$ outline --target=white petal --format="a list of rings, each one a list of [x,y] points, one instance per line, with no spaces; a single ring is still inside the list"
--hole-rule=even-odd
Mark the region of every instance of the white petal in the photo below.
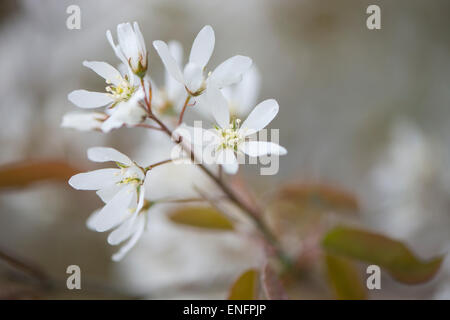
[[[230,115],[228,105],[228,103],[218,88],[212,86],[207,89],[207,102],[212,110],[213,115],[218,125],[222,128],[228,128],[230,124]]]
[[[165,74],[165,89],[168,99],[175,103],[175,99],[182,93],[185,92],[184,88],[182,84],[176,80],[166,71]],[[169,41],[168,46],[170,53],[174,58],[180,70],[181,70],[181,66],[183,59],[183,50],[181,44],[177,41]]]
[[[277,114],[279,110],[279,106],[276,100],[272,99],[268,99],[258,104],[253,110],[247,118],[241,125],[241,130],[242,134],[246,136],[257,132],[267,126],[274,118]]]
[[[169,51],[171,55],[177,63],[180,67],[183,61],[183,49],[181,44],[179,41],[171,40],[173,41],[169,41],[168,45]]]
[[[195,145],[200,146],[205,146],[211,144],[217,144],[220,140],[217,134],[212,130],[207,130],[200,127],[188,126],[183,124],[174,131],[175,137],[180,136],[184,139],[183,140]]]
[[[83,65],[89,68],[105,79],[107,81],[109,81],[115,85],[117,85],[121,83],[122,77],[119,71],[108,63],[99,61],[83,61]]]
[[[136,225],[135,223],[136,219],[139,213],[135,212],[132,216],[125,220],[120,226],[110,233],[107,239],[108,243],[112,245],[116,245],[122,242],[130,237],[136,230],[137,223]]]
[[[105,121],[101,124],[101,127],[100,127],[103,132],[107,133],[114,129],[116,129],[121,127],[124,125],[123,121],[121,121],[111,116]]]
[[[138,218],[136,230],[130,240],[123,246],[121,248],[117,253],[112,256],[112,260],[115,261],[120,261],[130,249],[132,249],[137,242],[141,236],[144,230],[145,224],[145,216],[141,216]]]
[[[166,43],[162,41],[158,40],[153,42],[154,47],[158,53],[164,65],[167,70],[175,79],[181,83],[184,83],[184,79],[180,69],[176,61],[172,55],[171,55],[168,47]]]
[[[96,192],[103,202],[106,203],[108,202],[121,190],[122,186],[116,183],[113,184],[102,188]]]
[[[97,209],[90,215],[86,222],[88,229],[95,231],[96,220],[100,211],[100,209]]]
[[[207,25],[207,26],[203,27],[196,37],[193,43],[190,54],[189,61],[194,63],[202,69],[206,66],[211,56],[214,49],[215,41],[215,37],[214,32],[211,26]]]
[[[112,114],[110,118],[101,126],[104,131],[109,131],[110,129],[119,127],[123,124],[133,126],[140,123],[144,121],[147,113],[139,104],[139,102],[144,96],[143,90],[138,90],[128,101],[124,101],[117,104],[112,110]],[[107,123],[111,121],[111,124]]]
[[[138,203],[136,208],[136,212],[139,213],[142,209],[144,205],[145,200],[145,196],[146,190],[144,185],[141,185],[139,192],[138,199]]]
[[[144,39],[141,31],[137,22],[134,22],[133,24],[135,33],[137,38],[140,51],[142,54],[146,54],[146,47]],[[144,58],[145,60],[145,57]]]
[[[243,118],[248,115],[252,107],[256,105],[259,92],[260,88],[261,78],[260,74],[254,64],[243,76],[242,81],[236,84],[232,91],[230,95],[224,94],[228,99],[236,108],[235,112],[238,117]],[[227,87],[222,90],[226,92],[230,87]]]
[[[238,162],[233,150],[229,149],[223,149],[218,152],[216,159],[217,163],[222,165],[224,169],[225,172],[229,174],[233,174],[237,173],[238,169]]]
[[[69,179],[69,184],[74,188],[80,190],[98,190],[110,185],[116,181],[117,181],[117,175],[120,171],[120,169],[109,168],[107,169],[101,169],[83,173],[76,174]]]
[[[193,93],[197,92],[201,87],[203,83],[204,79],[203,75],[203,71],[201,67],[194,63],[188,63],[185,67],[184,71],[184,75],[185,83],[186,87]]]
[[[125,155],[118,151],[112,148],[106,147],[93,147],[88,149],[87,153],[88,157],[91,161],[98,162],[105,162],[112,161],[127,165],[131,165],[132,161]]]
[[[123,54],[123,53],[117,45],[115,44],[110,30],[107,30],[106,35],[107,39],[114,51],[117,57],[121,60],[123,64],[127,66],[127,69],[129,69],[129,74],[131,74],[131,69],[128,64],[128,62],[126,58]]]
[[[242,75],[251,67],[252,61],[249,57],[237,55],[228,59],[222,63],[214,70],[208,80],[215,85],[220,88],[236,83],[242,79]]]
[[[99,92],[95,92],[84,90],[77,90],[70,92],[67,99],[77,106],[81,108],[86,108],[86,109],[102,107],[111,103],[114,101],[108,94]]]
[[[269,154],[278,155],[283,155],[287,154],[287,150],[283,147],[275,143],[264,141],[248,141],[241,144],[240,150],[246,154],[252,157],[256,157]]]
[[[131,59],[132,64],[133,62],[133,67],[137,67],[137,63],[139,59],[139,47],[138,40],[130,23],[122,23],[117,26],[117,32],[118,40],[120,47],[124,54],[127,59]]]
[[[103,232],[115,227],[125,220],[124,219],[130,215],[129,207],[132,201],[136,199],[136,191],[135,187],[131,186],[129,187],[123,187],[114,197],[111,201],[110,201],[101,209],[96,218],[95,229],[99,232]]]
[[[98,112],[83,113],[75,112],[71,112],[64,115],[62,120],[61,127],[68,128],[72,128],[83,131],[88,131],[100,128],[102,122],[107,116],[106,114]]]

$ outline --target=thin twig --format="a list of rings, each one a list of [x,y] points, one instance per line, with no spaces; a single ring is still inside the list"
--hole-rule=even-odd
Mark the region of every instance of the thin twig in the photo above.
[[[160,161],[148,166],[144,169],[149,170],[150,170],[158,166],[169,163],[178,159],[168,159],[166,160]]]
[[[191,96],[189,93],[188,96],[187,96],[181,112],[180,115],[178,122],[178,126],[182,123],[185,111],[191,98]]]
[[[45,286],[49,286],[49,278],[40,268],[33,264],[25,261],[2,249],[0,252],[0,260],[4,261],[14,268],[19,270],[29,275],[33,278],[37,280],[41,285]]]
[[[141,124],[136,124],[135,127],[140,127],[150,129],[161,131],[164,131],[159,127],[158,127],[151,125],[143,123],[139,123]]]

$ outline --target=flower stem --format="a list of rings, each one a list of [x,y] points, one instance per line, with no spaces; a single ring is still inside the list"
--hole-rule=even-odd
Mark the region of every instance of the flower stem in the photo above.
[[[178,122],[178,126],[182,123],[185,111],[191,98],[191,96],[189,93],[188,96],[187,96],[181,112],[180,115]]]

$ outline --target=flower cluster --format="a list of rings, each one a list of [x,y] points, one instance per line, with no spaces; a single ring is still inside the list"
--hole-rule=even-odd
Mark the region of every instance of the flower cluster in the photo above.
[[[117,44],[109,30],[105,34],[120,63],[116,67],[102,61],[84,61],[83,65],[92,70],[105,80],[105,89],[102,93],[76,89],[68,95],[68,99],[79,108],[96,110],[92,112],[70,112],[63,117],[62,126],[84,131],[95,130],[106,132],[122,127],[143,127],[166,133],[176,145],[188,154],[190,161],[197,158],[191,137],[180,132],[192,132],[193,127],[187,126],[183,121],[185,110],[192,105],[199,113],[211,115],[217,124],[210,130],[201,129],[204,136],[199,152],[214,151],[213,165],[222,168],[229,174],[236,174],[238,170],[237,155],[244,154],[252,157],[286,154],[287,150],[273,142],[249,140],[249,137],[266,127],[278,113],[279,107],[275,100],[269,99],[258,104],[249,112],[256,103],[260,82],[259,73],[249,57],[237,55],[226,60],[210,72],[206,67],[214,50],[215,36],[211,26],[205,26],[198,34],[193,42],[188,61],[183,68],[183,49],[177,41],[164,42],[160,40],[154,41],[153,45],[165,66],[166,74],[164,85],[160,88],[153,82],[148,74],[149,67],[148,54],[140,28],[136,23],[124,23],[117,26]],[[112,230],[107,241],[114,246],[128,239],[128,241],[112,259],[119,260],[133,247],[145,229],[149,209],[156,202],[147,200],[146,190],[151,190],[153,186],[148,186],[147,177],[155,166],[170,163],[172,159],[142,167],[120,152],[111,148],[96,147],[88,149],[88,159],[97,162],[114,162],[118,168],[103,169],[77,174],[70,179],[69,184],[77,190],[95,190],[105,205],[91,215],[88,221],[89,228],[99,232]],[[200,164],[203,170],[214,176],[208,168]],[[239,120],[249,114],[244,121]]]

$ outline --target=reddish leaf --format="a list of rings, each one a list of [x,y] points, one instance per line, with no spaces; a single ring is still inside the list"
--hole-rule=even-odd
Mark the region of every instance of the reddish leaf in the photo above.
[[[59,160],[36,160],[34,161],[25,161],[8,164],[0,167],[0,188],[16,188],[28,186],[30,184],[35,182],[49,180],[62,181],[66,182],[71,176],[79,172],[78,170],[67,163]]]
[[[304,208],[308,207],[310,208],[339,210],[350,211],[355,211],[359,210],[358,202],[355,196],[350,193],[339,188],[321,184],[294,184],[283,187],[279,193],[279,200],[295,201],[300,206]]]
[[[322,242],[323,248],[329,253],[359,260],[369,263],[378,265],[387,269],[394,278],[401,282],[411,284],[419,283],[427,281],[433,277],[438,271],[443,260],[442,255],[426,261],[419,259],[402,243],[382,235],[367,231],[345,227],[336,227],[327,233]]]

